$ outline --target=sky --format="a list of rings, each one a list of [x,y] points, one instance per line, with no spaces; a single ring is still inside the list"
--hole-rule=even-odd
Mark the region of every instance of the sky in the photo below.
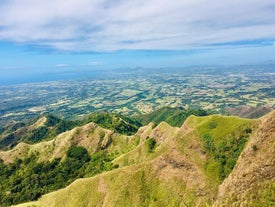
[[[256,64],[275,61],[275,0],[179,0],[175,1],[167,0],[35,0],[0,0],[0,79],[9,78],[15,76],[22,76],[39,72],[67,70],[99,69],[137,67],[183,67],[193,65],[217,65]]]

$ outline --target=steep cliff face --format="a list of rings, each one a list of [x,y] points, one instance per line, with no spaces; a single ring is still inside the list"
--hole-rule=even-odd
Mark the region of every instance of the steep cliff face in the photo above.
[[[259,127],[255,134],[251,137],[242,153],[241,154],[231,174],[222,183],[219,188],[217,201],[215,202],[214,206],[275,206],[275,111],[274,111],[259,119]]]

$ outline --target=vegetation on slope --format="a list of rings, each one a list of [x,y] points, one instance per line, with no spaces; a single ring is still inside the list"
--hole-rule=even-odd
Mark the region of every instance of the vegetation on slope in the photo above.
[[[0,193],[0,204],[5,206],[38,199],[42,195],[55,190],[62,188],[66,186],[78,178],[90,176],[106,171],[112,170],[116,167],[111,162],[113,158],[105,151],[99,151],[90,156],[85,148],[73,145],[69,149],[65,160],[63,161],[59,158],[52,161],[40,162],[37,161],[37,157],[33,155],[24,159],[25,160],[18,159],[13,163],[6,165],[0,160],[0,178],[1,182]]]
[[[221,181],[225,179],[230,173],[234,167],[238,158],[250,136],[255,122],[254,120],[243,119],[236,117],[225,117],[218,115],[212,115],[204,118],[196,117],[190,117],[189,123],[192,124],[192,122],[197,125],[197,130],[201,139],[203,142],[203,148],[209,156],[208,161],[205,167],[207,172],[210,174],[214,174]]]
[[[210,113],[206,111],[201,109],[194,109],[186,110],[180,107],[176,108],[166,107],[164,107],[157,110],[147,114],[141,115],[134,117],[136,120],[144,125],[146,125],[151,122],[156,122],[154,123],[158,124],[164,121],[168,123],[170,125],[176,127],[180,127],[187,118],[191,115],[201,116],[205,116],[209,114]]]
[[[150,153],[154,152],[155,146],[156,148],[156,143],[157,143],[155,139],[153,138],[149,138],[148,141],[148,148],[147,148],[149,153]]]

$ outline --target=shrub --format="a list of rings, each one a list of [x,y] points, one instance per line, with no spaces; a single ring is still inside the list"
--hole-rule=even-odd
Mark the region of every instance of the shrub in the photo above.
[[[148,141],[148,152],[150,153],[154,152],[155,146],[156,148],[156,140],[153,138],[149,138]]]
[[[204,134],[203,136],[204,144],[204,148],[205,150],[211,152],[212,154],[215,150],[215,146],[214,141],[211,135],[209,134]]]
[[[211,129],[215,129],[217,126],[217,122],[213,121],[209,123],[209,128]]]

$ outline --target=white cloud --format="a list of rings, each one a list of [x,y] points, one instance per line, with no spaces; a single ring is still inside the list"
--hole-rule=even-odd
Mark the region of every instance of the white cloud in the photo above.
[[[125,0],[68,0],[64,1],[58,0],[8,0],[0,2],[0,39],[19,42],[36,44],[60,50],[77,51],[108,51],[126,49],[181,49],[200,48],[210,44],[239,41],[248,41],[260,39],[275,39],[275,0],[234,0],[230,1],[210,0],[175,1],[167,0],[135,0],[131,1]]]
[[[98,61],[92,61],[88,63],[88,65],[93,66],[103,65],[102,64],[102,62]]]
[[[56,64],[55,67],[63,68],[64,67],[68,67],[70,65],[61,63],[60,64]]]

